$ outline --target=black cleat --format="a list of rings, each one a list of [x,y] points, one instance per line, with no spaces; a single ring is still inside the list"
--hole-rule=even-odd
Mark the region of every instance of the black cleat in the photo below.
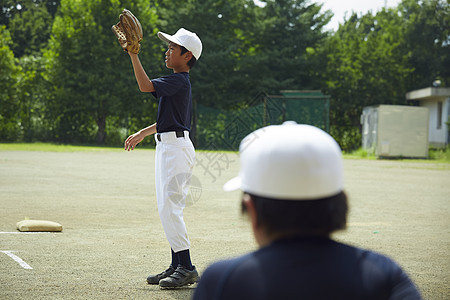
[[[179,265],[173,274],[159,281],[160,288],[167,289],[184,287],[195,283],[199,280],[199,276],[195,266],[193,270],[191,271],[180,265]]]
[[[147,277],[147,283],[150,284],[159,284],[160,280],[165,278],[171,275],[176,271],[174,267],[171,264],[170,267],[166,270],[156,275],[151,275]]]

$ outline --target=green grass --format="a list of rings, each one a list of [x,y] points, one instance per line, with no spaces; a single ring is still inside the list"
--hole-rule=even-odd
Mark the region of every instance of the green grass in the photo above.
[[[0,143],[0,151],[30,151],[53,152],[84,152],[91,151],[89,152],[102,151],[123,151],[122,147],[81,146],[73,145],[67,145],[47,143]],[[445,149],[429,149],[429,159],[419,160],[422,161],[427,161],[445,163],[450,163],[450,146]],[[343,153],[344,158],[351,159],[361,159],[374,160],[378,158],[374,155],[361,148],[357,150],[349,153]],[[135,150],[144,149],[154,149],[150,146],[138,146]],[[412,161],[412,158],[407,160]]]
[[[424,159],[398,158],[392,158],[398,160],[416,161],[427,162],[450,163],[450,147],[448,147],[444,149],[434,149],[430,148],[429,151],[428,159]],[[373,160],[377,159],[376,154],[370,153],[366,150],[359,148],[359,149],[349,153],[344,153],[344,158],[355,159],[366,159]]]
[[[30,151],[53,152],[82,152],[91,151],[89,152],[96,151],[123,151],[123,148],[119,147],[110,147],[88,146],[83,146],[67,145],[47,143],[0,143],[0,151]]]
[[[442,162],[450,163],[450,146],[448,146],[444,149],[430,149],[429,154],[429,158],[432,160]]]
[[[361,148],[359,148],[359,149],[349,153],[344,152],[343,156],[345,157],[343,158],[360,159],[366,159],[375,160],[377,157],[373,154],[368,152],[368,151]]]

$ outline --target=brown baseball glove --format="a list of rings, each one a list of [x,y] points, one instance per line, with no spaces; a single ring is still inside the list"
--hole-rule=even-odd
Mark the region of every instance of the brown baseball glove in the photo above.
[[[136,54],[138,54],[140,49],[140,42],[143,38],[143,34],[141,25],[138,19],[128,10],[124,9],[122,13],[120,14],[118,23],[112,26],[112,31],[116,36],[120,45],[124,51]]]

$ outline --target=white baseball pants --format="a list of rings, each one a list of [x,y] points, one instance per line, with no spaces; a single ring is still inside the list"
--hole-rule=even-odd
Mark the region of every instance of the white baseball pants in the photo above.
[[[190,248],[190,242],[188,237],[185,223],[183,217],[183,210],[186,204],[186,200],[189,190],[190,181],[195,161],[195,149],[189,137],[189,132],[184,130],[184,137],[177,137],[175,132],[155,133],[156,146],[155,167],[156,195],[159,215],[168,241],[174,252],[186,250]]]

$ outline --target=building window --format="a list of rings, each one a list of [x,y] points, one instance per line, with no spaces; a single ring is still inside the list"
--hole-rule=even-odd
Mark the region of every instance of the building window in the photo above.
[[[440,101],[438,101],[437,104],[437,129],[441,129],[442,127],[442,115],[443,103]]]

